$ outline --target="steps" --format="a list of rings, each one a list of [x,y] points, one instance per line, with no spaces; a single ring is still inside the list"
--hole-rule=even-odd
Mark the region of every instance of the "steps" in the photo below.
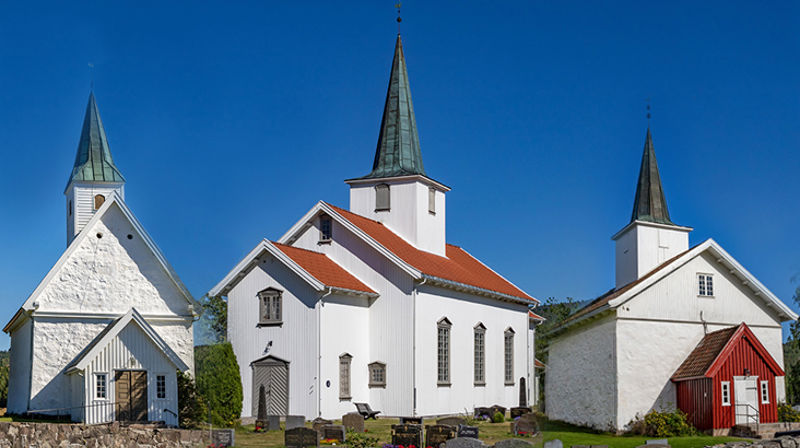
[[[762,439],[774,438],[775,433],[779,432],[788,431],[800,430],[800,423],[794,422],[780,422],[776,423],[763,423],[758,425],[752,424],[747,424],[735,425],[731,430],[731,435],[736,437],[755,438]]]

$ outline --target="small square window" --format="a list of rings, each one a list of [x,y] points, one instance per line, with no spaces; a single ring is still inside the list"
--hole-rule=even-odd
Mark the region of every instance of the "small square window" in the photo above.
[[[158,399],[166,399],[166,375],[156,375],[156,391]]]
[[[386,364],[379,362],[376,362],[369,364],[369,387],[386,387]]]
[[[100,399],[107,399],[107,374],[103,373],[95,374],[95,398]]]
[[[390,189],[389,185],[385,184],[380,184],[375,187],[376,199],[375,211],[390,211]]]
[[[721,402],[723,406],[729,406],[731,405],[730,394],[730,382],[721,382]]]
[[[713,280],[713,276],[710,274],[697,274],[698,282],[698,296],[707,297],[714,297]]]

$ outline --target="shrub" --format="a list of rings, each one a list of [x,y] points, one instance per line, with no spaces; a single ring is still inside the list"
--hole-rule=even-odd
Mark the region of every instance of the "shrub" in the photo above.
[[[202,398],[198,393],[194,379],[188,374],[177,371],[178,403],[179,426],[183,428],[198,428],[205,421],[207,414],[207,408]]]
[[[348,429],[346,437],[347,441],[348,448],[368,448],[378,446],[379,439],[375,437],[372,437],[364,433],[358,432],[351,429]]]
[[[661,412],[655,411],[651,411],[642,418],[639,418],[631,424],[631,432],[642,435],[653,437],[673,437],[697,435],[698,431],[689,423],[687,415],[679,410],[669,412],[665,411]]]
[[[493,415],[492,420],[492,422],[495,423],[501,423],[505,421],[505,417],[502,413],[498,412],[497,412]]]
[[[793,407],[785,403],[780,403],[778,406],[778,420],[781,422],[800,422],[800,411],[795,410]]]
[[[230,343],[223,343],[196,347],[195,354],[197,377],[196,382],[198,391],[208,408],[212,425],[230,427],[235,425],[241,414],[243,394],[239,370],[233,350]]]

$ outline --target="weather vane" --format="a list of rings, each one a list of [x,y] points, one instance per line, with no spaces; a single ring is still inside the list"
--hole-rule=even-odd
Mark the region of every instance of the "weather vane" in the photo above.
[[[396,6],[398,15],[396,20],[398,24],[398,34],[400,34],[400,25],[402,21],[401,12],[401,2],[398,2],[394,5]]]
[[[650,98],[647,98],[646,101],[647,101],[646,110],[646,117],[648,121],[648,127],[650,126],[651,112]]]
[[[93,90],[94,78],[94,64],[91,62],[90,62],[86,65],[88,65],[90,73],[90,90]]]

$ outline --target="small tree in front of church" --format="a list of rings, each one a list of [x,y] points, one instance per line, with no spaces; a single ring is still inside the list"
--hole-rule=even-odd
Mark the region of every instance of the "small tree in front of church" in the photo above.
[[[215,426],[230,427],[236,424],[241,414],[242,408],[243,393],[239,369],[231,343],[222,343],[213,345],[199,346],[195,348],[195,354],[197,377],[196,381],[198,390],[208,408],[210,423]]]
[[[784,357],[786,374],[785,378],[786,388],[786,397],[788,404],[795,404],[800,403],[800,321],[794,321],[790,326],[790,335],[786,343],[784,343]],[[800,286],[798,286],[794,295],[794,300],[796,304],[800,305]]]

